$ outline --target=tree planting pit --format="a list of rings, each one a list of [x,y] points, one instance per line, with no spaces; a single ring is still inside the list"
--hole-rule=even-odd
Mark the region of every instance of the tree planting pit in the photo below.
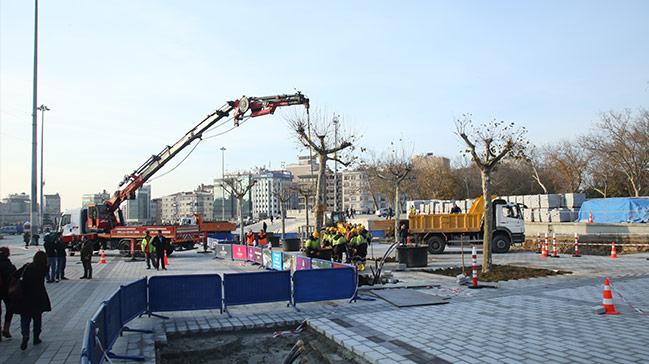
[[[543,269],[544,268],[533,268],[509,265],[492,265],[492,271],[486,274],[481,272],[481,266],[478,266],[478,281],[491,282],[514,280],[550,276],[567,274],[571,274],[572,272],[567,271]],[[426,273],[437,274],[446,276],[455,277],[462,274],[462,267],[451,267],[432,270],[424,270]],[[472,268],[469,266],[465,268],[465,274],[471,278]]]
[[[294,334],[284,334],[274,338],[273,333],[290,331],[296,327],[283,327],[196,334],[176,335],[168,337],[166,345],[157,345],[157,364],[229,364],[276,363],[282,363],[289,354],[296,343],[300,340],[304,343],[304,352],[292,363],[313,363],[332,364],[355,363],[361,364],[366,362],[342,347],[307,326],[302,332]]]

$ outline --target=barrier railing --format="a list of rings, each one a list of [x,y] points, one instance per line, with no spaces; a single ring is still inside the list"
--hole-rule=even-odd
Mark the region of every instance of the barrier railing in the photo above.
[[[223,251],[230,252],[231,259],[241,259],[242,253],[253,263],[261,264],[269,270],[258,272],[226,273],[222,278],[217,274],[205,274],[146,277],[122,286],[103,303],[88,322],[84,334],[80,360],[81,364],[100,364],[107,359],[145,360],[140,356],[115,355],[111,350],[118,337],[125,331],[151,331],[130,329],[127,325],[130,321],[143,314],[155,315],[154,312],[218,309],[222,312],[229,306],[248,304],[279,302],[284,301],[295,306],[298,303],[355,298],[357,282],[355,269],[351,266],[318,259],[312,259],[296,253],[272,251],[255,247],[251,249],[244,245],[228,245],[232,249]],[[235,258],[235,251],[239,254],[239,258]]]

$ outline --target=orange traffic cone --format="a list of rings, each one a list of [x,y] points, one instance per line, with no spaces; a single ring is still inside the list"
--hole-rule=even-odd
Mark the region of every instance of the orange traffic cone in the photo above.
[[[169,264],[169,263],[168,259],[167,254],[165,249],[164,254],[163,261],[165,266],[168,266]]]
[[[589,216],[588,223],[592,223],[594,222],[593,217],[592,211],[589,211]]]
[[[547,232],[545,235],[545,238],[542,244],[542,251],[541,258],[547,258],[548,256],[548,243]]]
[[[105,253],[103,249],[101,249],[100,252],[100,264],[107,264]]]
[[[618,258],[617,255],[616,247],[615,242],[612,242],[611,245],[611,249],[610,258],[614,259]]]
[[[610,283],[608,278],[605,278],[604,286],[603,299],[603,306],[605,310],[605,312],[603,313],[610,315],[619,314],[621,313],[617,311],[613,302],[612,292],[611,290]]]

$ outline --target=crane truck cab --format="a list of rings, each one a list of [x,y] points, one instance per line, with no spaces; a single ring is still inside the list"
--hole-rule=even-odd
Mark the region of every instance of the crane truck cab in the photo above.
[[[428,251],[432,254],[439,254],[443,252],[447,244],[457,243],[463,241],[467,244],[481,243],[484,235],[484,199],[480,196],[473,203],[468,213],[462,214],[410,214],[408,218],[409,232],[418,242],[428,245]],[[521,209],[523,205],[513,203],[500,199],[492,199],[493,226],[492,235],[492,252],[497,253],[505,253],[509,251],[511,244],[525,242],[525,227]]]

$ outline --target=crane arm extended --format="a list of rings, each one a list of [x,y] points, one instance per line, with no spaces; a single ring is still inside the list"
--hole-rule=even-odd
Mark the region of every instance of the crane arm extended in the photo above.
[[[309,109],[309,99],[299,92],[294,94],[259,97],[242,97],[237,100],[228,102],[221,108],[210,114],[190,130],[179,140],[171,146],[166,146],[160,153],[152,156],[131,174],[125,176],[119,187],[126,186],[115,193],[113,197],[105,202],[108,212],[112,213],[118,209],[121,203],[125,200],[134,198],[135,192],[142,186],[158,171],[174,157],[194,141],[201,138],[203,134],[217,122],[227,117],[234,111],[233,117],[236,127],[240,121],[247,117],[257,117],[274,113],[277,107],[296,105],[304,105]]]

